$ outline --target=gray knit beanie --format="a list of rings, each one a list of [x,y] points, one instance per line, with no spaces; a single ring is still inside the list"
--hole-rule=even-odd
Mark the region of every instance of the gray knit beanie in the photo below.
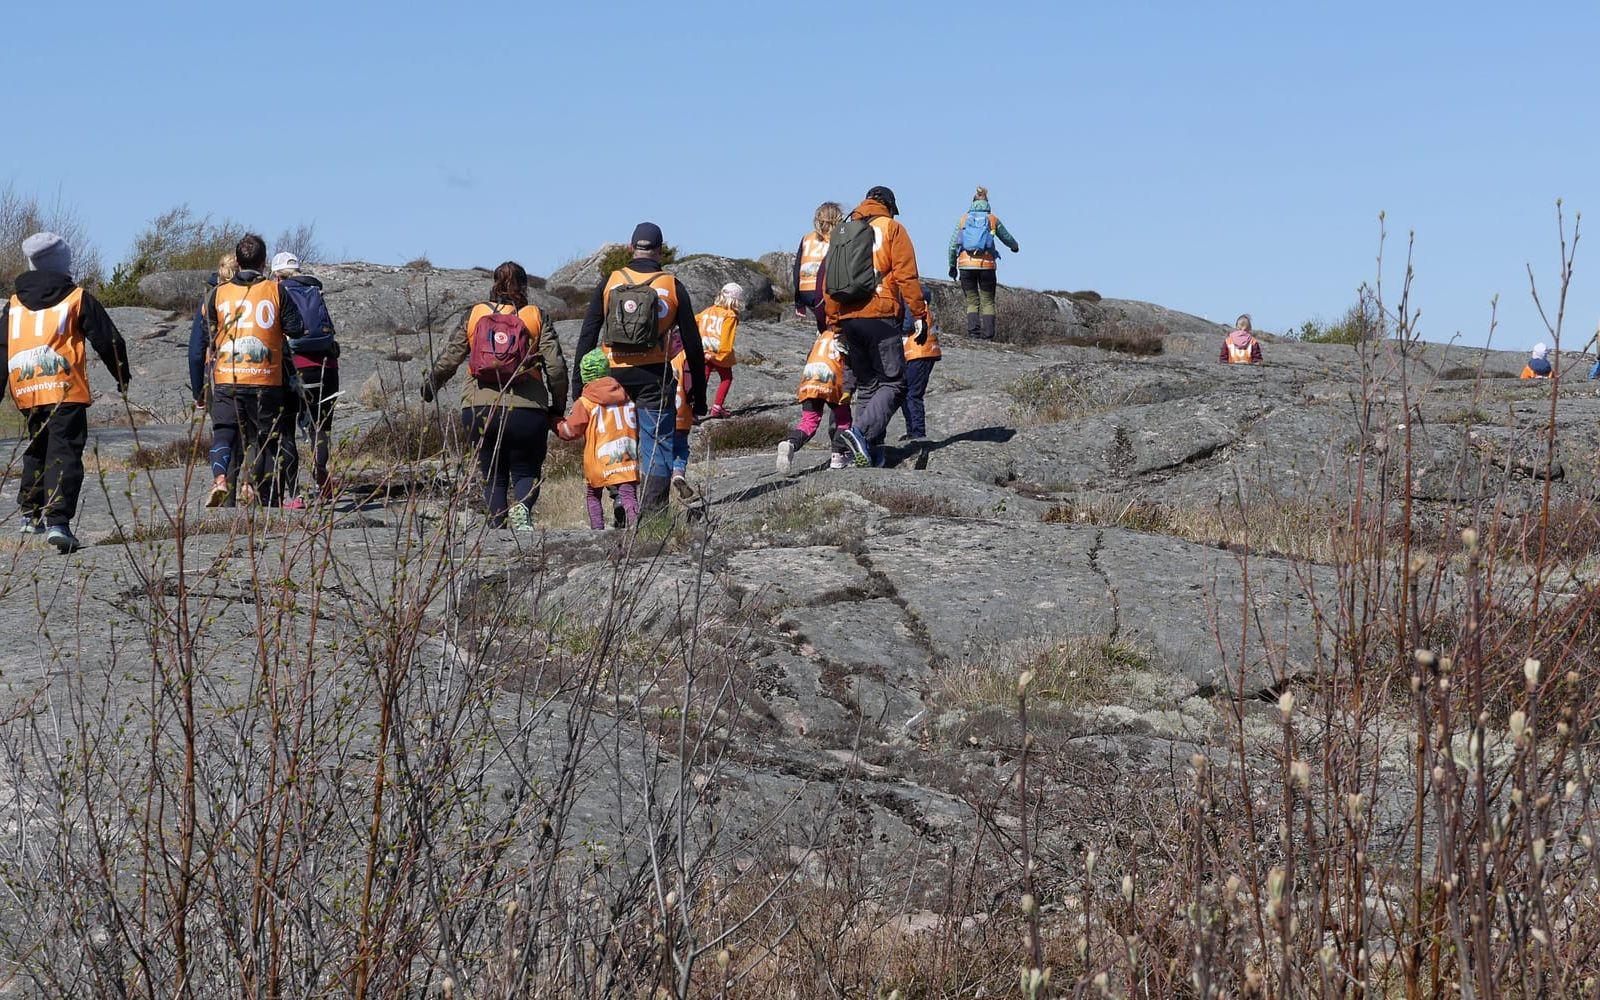
[[[60,236],[52,232],[40,232],[27,237],[23,242],[21,248],[31,270],[56,272],[70,275],[72,267],[72,251],[70,245]]]

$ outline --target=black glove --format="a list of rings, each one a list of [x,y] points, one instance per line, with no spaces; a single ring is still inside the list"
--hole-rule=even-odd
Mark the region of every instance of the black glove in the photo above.
[[[951,281],[958,280],[958,270],[956,266],[952,265],[949,269],[949,277]]]
[[[431,376],[424,378],[420,388],[421,397],[424,402],[430,403],[434,400],[436,392],[436,387]]]

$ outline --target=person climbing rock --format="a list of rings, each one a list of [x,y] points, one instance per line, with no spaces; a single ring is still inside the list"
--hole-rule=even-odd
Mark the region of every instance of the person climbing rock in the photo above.
[[[238,273],[211,290],[203,307],[206,327],[210,331],[213,441],[210,456],[214,482],[207,499],[207,507],[221,506],[230,496],[228,473],[236,449],[242,449],[240,496],[275,508],[281,501],[283,436],[294,433],[287,395],[291,375],[285,341],[304,332],[303,322],[293,299],[283,294],[279,283],[266,274],[266,242],[257,234],[246,234],[235,246]]]
[[[1541,342],[1534,345],[1530,357],[1520,375],[1520,379],[1547,379],[1552,377],[1554,369],[1548,358],[1548,346]]]
[[[794,474],[794,455],[819,431],[824,410],[831,410],[832,434],[835,442],[839,433],[850,429],[853,420],[850,405],[850,374],[844,362],[844,349],[833,330],[826,329],[819,333],[802,371],[802,378],[796,394],[802,410],[798,423],[777,447],[776,469],[779,474],[787,476]],[[830,468],[841,469],[847,465],[846,449],[836,443],[830,461]]]
[[[81,547],[70,526],[77,512],[84,472],[83,455],[88,433],[88,409],[93,399],[88,380],[86,344],[92,347],[115,379],[119,392],[125,393],[131,377],[125,341],[102,304],[72,279],[72,248],[62,237],[49,231],[28,236],[20,245],[29,269],[15,279],[13,295],[0,306],[0,333],[8,360],[8,377],[5,386],[26,422],[27,443],[23,456],[18,500],[22,517],[20,531],[25,535],[46,534],[46,540],[64,555]]]
[[[474,306],[459,333],[445,346],[421,385],[422,400],[429,402],[465,361],[472,381],[462,393],[461,420],[476,450],[489,526],[525,533],[534,530],[532,511],[538,499],[552,416],[561,412],[565,401],[569,371],[552,322],[537,306],[528,303],[526,270],[513,260],[496,267],[488,300]]]
[[[902,408],[906,429],[902,441],[921,441],[927,437],[925,397],[934,366],[942,356],[936,331],[930,326],[923,341],[914,337],[914,326],[908,315],[903,322],[903,349],[906,360],[906,376],[907,388]]]
[[[736,359],[735,346],[740,317],[744,306],[744,289],[736,283],[729,282],[721,288],[712,306],[696,315],[706,367],[705,379],[709,391],[710,374],[718,375],[719,383],[715,399],[709,410],[709,415],[714,418],[724,418],[729,415],[725,405],[733,378],[733,369]]]
[[[950,280],[958,280],[965,297],[968,336],[989,340],[996,339],[996,296],[999,253],[996,244],[997,240],[1014,253],[1020,253],[1019,245],[1006,228],[992,212],[986,187],[978,186],[968,210],[961,218],[951,239],[948,254]]]
[[[823,292],[821,285],[821,272],[834,228],[843,216],[842,206],[830,200],[819,205],[814,214],[812,231],[802,238],[795,255],[791,287],[795,289],[795,315],[801,319],[810,318],[817,322],[819,334],[824,327]]]
[[[1219,354],[1219,362],[1225,364],[1243,364],[1254,365],[1263,363],[1263,355],[1260,342],[1254,337],[1252,319],[1247,313],[1236,318],[1235,329],[1225,338]]]
[[[696,418],[706,414],[705,359],[689,293],[679,280],[663,270],[658,260],[664,241],[660,226],[645,221],[636,227],[630,241],[632,261],[601,280],[591,298],[578,341],[577,356],[582,357],[598,347],[604,351],[613,377],[636,405],[639,430],[639,502],[641,513],[664,508],[671,475],[675,422],[675,382],[669,362],[669,331],[676,327],[686,356],[684,369],[690,379],[689,400]],[[582,387],[575,381],[571,389],[574,398],[581,394]]]
[[[639,446],[635,405],[619,382],[609,374],[609,365],[603,349],[594,349],[581,358],[577,369],[584,387],[573,403],[571,413],[557,424],[557,433],[565,440],[583,439],[585,443],[584,460],[587,514],[592,530],[604,530],[606,523],[604,501],[607,489],[614,489],[625,514],[625,525],[630,528],[636,525],[639,513],[636,485],[639,478]]]
[[[304,334],[288,342],[291,359],[300,384],[300,391],[289,396],[297,416],[284,440],[284,488],[291,496],[284,504],[285,508],[302,509],[306,503],[296,494],[300,459],[294,428],[297,423],[304,424],[312,457],[312,474],[319,498],[326,499],[332,495],[328,469],[331,444],[331,430],[336,399],[340,391],[338,359],[341,352],[319,279],[301,272],[299,259],[293,253],[279,252],[272,260],[272,274],[280,283],[283,292],[295,302],[305,328]]]
[[[838,432],[834,442],[849,451],[857,466],[883,465],[882,445],[889,418],[903,403],[905,387],[901,318],[908,311],[912,319],[914,339],[924,339],[932,323],[921,291],[914,246],[906,228],[894,218],[899,212],[892,189],[875,185],[852,214],[835,227],[824,266],[825,311],[828,326],[839,331],[855,381],[852,428]]]

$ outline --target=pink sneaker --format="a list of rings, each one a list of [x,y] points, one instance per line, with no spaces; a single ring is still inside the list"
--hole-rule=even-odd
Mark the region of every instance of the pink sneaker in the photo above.
[[[282,508],[286,510],[303,511],[309,508],[306,500],[301,497],[295,496],[282,503]]]
[[[708,413],[709,417],[717,419],[727,418],[729,415],[728,411],[723,407],[718,405],[713,405]]]
[[[841,453],[836,452],[831,455],[829,469],[836,470],[847,468],[850,464],[847,456]]]

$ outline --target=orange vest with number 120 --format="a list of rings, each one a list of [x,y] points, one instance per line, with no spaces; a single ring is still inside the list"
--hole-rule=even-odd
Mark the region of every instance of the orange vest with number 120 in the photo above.
[[[281,324],[281,299],[278,281],[264,280],[248,285],[227,282],[217,286],[214,299],[217,325],[213,347],[213,384],[220,386],[278,387],[283,384],[283,356],[284,340]]]

